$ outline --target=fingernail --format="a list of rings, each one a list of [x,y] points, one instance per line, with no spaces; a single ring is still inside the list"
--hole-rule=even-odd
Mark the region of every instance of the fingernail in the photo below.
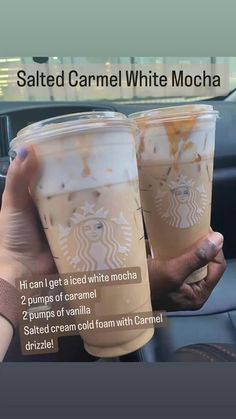
[[[22,147],[18,150],[17,154],[21,161],[22,159],[22,161],[27,157],[28,153],[28,150],[26,148]]]
[[[218,232],[212,232],[209,239],[215,246],[219,247],[223,245],[224,238],[222,234]]]

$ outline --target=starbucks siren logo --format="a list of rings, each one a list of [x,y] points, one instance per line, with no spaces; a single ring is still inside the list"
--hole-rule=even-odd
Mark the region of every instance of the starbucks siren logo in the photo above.
[[[69,227],[59,225],[59,244],[67,261],[76,269],[83,271],[87,271],[118,268],[123,266],[130,250],[132,239],[132,231],[128,222],[125,218],[121,211],[117,217],[109,217],[109,211],[102,208],[95,210],[95,205],[85,202],[83,206],[79,207],[77,212],[73,213],[70,219]]]
[[[192,180],[181,174],[176,181],[172,181],[164,185],[162,189],[158,191],[155,202],[157,211],[166,222],[168,225],[178,228],[187,228],[199,223],[202,216],[205,210],[207,202],[207,196],[206,191],[203,185],[195,187],[195,182]]]

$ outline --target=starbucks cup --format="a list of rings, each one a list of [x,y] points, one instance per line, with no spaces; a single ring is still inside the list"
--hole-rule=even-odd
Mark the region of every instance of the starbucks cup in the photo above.
[[[135,284],[100,286],[100,300],[94,304],[94,318],[117,316],[131,313],[151,311],[150,294],[140,202],[134,135],[135,127],[133,122],[121,114],[109,112],[93,112],[88,113],[67,115],[42,121],[24,128],[11,143],[11,148],[16,151],[23,145],[32,144],[41,161],[41,171],[33,192],[42,223],[59,273],[89,273],[111,272],[116,269],[137,267],[141,269],[141,282]],[[111,357],[129,353],[143,346],[153,336],[153,327],[146,329],[105,331],[101,330],[87,330],[81,332],[85,348],[90,354],[100,357]]]
[[[213,166],[215,139],[215,127],[218,114],[211,105],[193,105],[164,108],[133,114],[128,117],[137,123],[140,131],[137,137],[137,154],[141,196],[141,201],[145,223],[153,257],[162,260],[167,260],[181,255],[189,249],[194,243],[208,234],[210,226]],[[190,283],[199,281],[207,276],[207,267],[202,267],[187,278],[186,282]]]

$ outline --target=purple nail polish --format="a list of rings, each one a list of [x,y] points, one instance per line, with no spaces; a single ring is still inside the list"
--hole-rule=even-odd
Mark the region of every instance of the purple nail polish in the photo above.
[[[26,148],[22,147],[18,150],[18,153],[17,154],[22,161],[25,159],[28,154],[28,150]]]

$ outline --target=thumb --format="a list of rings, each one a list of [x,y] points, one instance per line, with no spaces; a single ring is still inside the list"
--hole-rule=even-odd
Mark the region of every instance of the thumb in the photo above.
[[[213,260],[223,247],[224,238],[221,233],[211,231],[205,238],[200,240],[195,244],[185,253],[179,257],[175,259],[175,264],[177,276],[179,277],[180,282],[182,282],[191,274],[198,269],[203,267]]]
[[[13,162],[11,163],[7,174],[5,188],[2,200],[3,208],[6,206],[9,208],[13,208],[16,210],[21,210],[28,206],[32,201],[29,191],[29,185],[33,180],[36,176],[38,169],[38,161],[34,150],[32,146],[28,147],[19,149],[17,156]]]
[[[222,235],[219,233],[211,231],[205,238],[200,240],[181,256],[167,260],[161,260],[148,258],[149,277],[152,290],[159,295],[159,296],[168,292],[181,286],[189,275],[198,269],[206,265],[215,258],[222,248],[224,239]]]

